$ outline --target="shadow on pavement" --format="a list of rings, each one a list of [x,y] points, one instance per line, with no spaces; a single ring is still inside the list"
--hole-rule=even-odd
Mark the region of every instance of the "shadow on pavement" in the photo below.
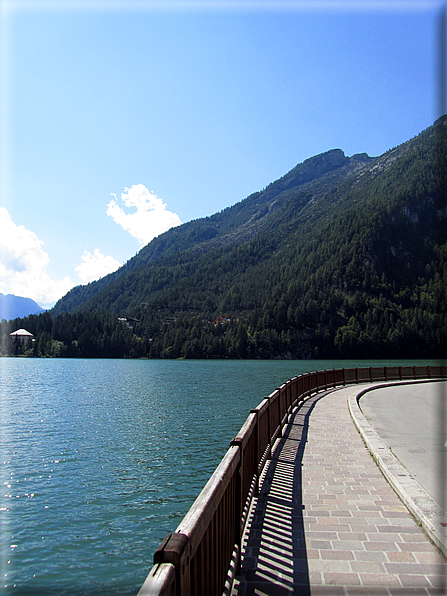
[[[250,518],[246,534],[245,551],[240,579],[239,595],[264,594],[271,596],[289,594],[295,590],[304,596],[310,596],[310,581],[304,530],[302,492],[302,460],[307,439],[310,415],[317,401],[324,396],[326,392],[306,400],[291,416],[290,423],[284,431],[284,435],[277,443],[267,470],[262,480],[258,497]]]

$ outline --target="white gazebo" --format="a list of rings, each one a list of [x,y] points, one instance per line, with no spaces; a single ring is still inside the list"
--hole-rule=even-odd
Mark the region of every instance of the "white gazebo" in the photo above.
[[[17,338],[17,339],[22,345],[26,344],[26,342],[34,337],[33,334],[22,328],[14,332],[10,333],[10,337],[12,337],[12,339]]]

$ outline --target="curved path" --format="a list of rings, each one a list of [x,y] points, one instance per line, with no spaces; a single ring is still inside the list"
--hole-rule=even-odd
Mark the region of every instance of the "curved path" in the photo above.
[[[243,544],[242,570],[232,592],[241,596],[256,594],[272,596],[285,594],[358,596],[363,595],[446,595],[446,561],[418,524],[387,481],[368,450],[353,421],[364,428],[370,442],[383,451],[382,444],[360,411],[356,398],[367,387],[363,385],[321,392],[302,403],[292,416],[283,438],[277,441],[272,458],[262,479],[260,493],[254,501]]]

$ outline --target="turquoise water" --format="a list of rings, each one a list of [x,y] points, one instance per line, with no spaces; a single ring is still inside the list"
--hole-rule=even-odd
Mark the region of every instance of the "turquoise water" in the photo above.
[[[4,594],[75,595],[136,595],[152,565],[153,553],[166,534],[174,530],[214,470],[252,408],[287,379],[307,371],[365,365],[363,361],[180,361],[21,359],[0,360],[0,425],[1,433],[0,556],[1,590]],[[366,363],[380,366],[384,360]],[[407,364],[405,360],[387,364]]]

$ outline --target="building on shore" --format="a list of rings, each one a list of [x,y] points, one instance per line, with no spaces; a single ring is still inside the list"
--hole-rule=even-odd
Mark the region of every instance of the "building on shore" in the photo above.
[[[13,340],[16,338],[18,342],[22,345],[26,344],[28,340],[32,340],[34,336],[29,332],[26,330],[22,328],[15,331],[9,334],[10,336]]]

